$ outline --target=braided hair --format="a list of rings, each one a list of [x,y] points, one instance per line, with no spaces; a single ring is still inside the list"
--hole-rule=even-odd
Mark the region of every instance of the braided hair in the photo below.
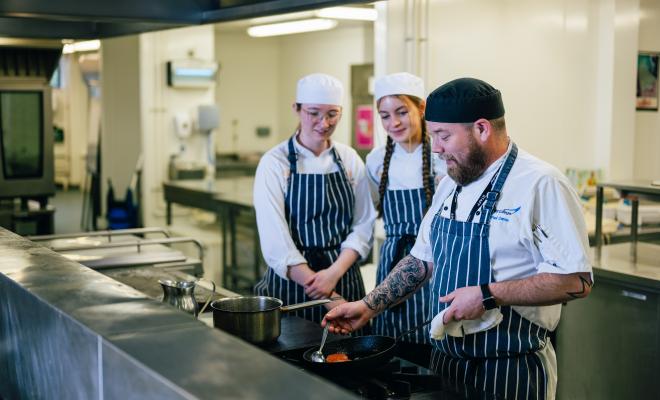
[[[421,111],[421,105],[423,100],[413,96],[401,95],[397,95],[398,98],[405,102],[406,98],[415,105],[420,113],[420,123],[422,136],[421,140],[422,144],[422,177],[426,203],[424,211],[425,214],[431,204],[434,191],[434,183],[431,174],[430,156],[431,152],[430,143],[430,138],[427,132],[424,119],[424,115]],[[388,135],[385,149],[385,153],[383,163],[383,168],[379,188],[379,196],[380,200],[378,206],[378,215],[382,218],[383,210],[383,202],[388,183],[389,166],[394,149],[394,140]]]
[[[422,132],[422,171],[423,185],[426,203],[424,208],[423,215],[430,207],[435,189],[435,184],[434,179],[431,173],[431,146],[430,137],[428,134],[423,115],[422,118],[421,128]]]
[[[380,181],[379,188],[379,196],[380,200],[378,206],[378,216],[382,218],[383,208],[383,204],[385,192],[388,184],[389,166],[391,158],[394,148],[394,142],[392,138],[388,135],[385,149],[385,153],[383,163],[383,168]]]

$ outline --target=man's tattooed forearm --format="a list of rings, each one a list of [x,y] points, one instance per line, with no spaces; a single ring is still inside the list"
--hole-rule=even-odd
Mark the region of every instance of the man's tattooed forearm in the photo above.
[[[402,300],[410,294],[417,290],[428,278],[429,268],[427,263],[409,255],[401,259],[385,280],[366,296],[363,300],[369,308],[377,312],[380,312]]]
[[[581,282],[582,286],[581,290],[579,291],[571,292],[567,292],[567,295],[574,299],[580,298],[584,297],[586,290],[587,287],[591,288],[590,287],[594,284],[588,280],[584,277],[582,276],[578,276]]]

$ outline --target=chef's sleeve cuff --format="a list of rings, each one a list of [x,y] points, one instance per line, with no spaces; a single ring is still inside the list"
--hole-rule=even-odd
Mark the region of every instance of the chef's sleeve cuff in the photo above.
[[[433,255],[431,251],[426,252],[421,250],[416,246],[414,246],[410,253],[413,257],[422,261],[429,262],[433,262]]]
[[[289,280],[288,275],[288,270],[289,266],[297,265],[302,264],[307,262],[303,256],[299,254],[291,254],[284,259],[277,262],[273,260],[267,264],[271,267],[276,274],[283,279]]]
[[[538,265],[537,270],[540,273],[560,274],[564,275],[578,273],[590,273],[592,283],[594,279],[593,272],[591,264],[585,262],[568,266],[566,265],[562,265],[558,262],[551,261],[551,262],[544,261]]]
[[[347,249],[351,249],[357,252],[360,257],[358,261],[365,260],[369,254],[371,248],[371,244],[365,244],[357,243],[351,240],[345,240],[341,245],[341,250]]]

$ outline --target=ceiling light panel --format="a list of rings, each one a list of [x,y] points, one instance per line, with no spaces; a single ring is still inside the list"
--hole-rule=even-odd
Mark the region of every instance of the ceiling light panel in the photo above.
[[[312,19],[309,19],[285,22],[265,25],[254,26],[247,29],[248,36],[256,37],[264,37],[299,33],[326,30],[331,29],[337,26],[337,21],[328,19],[323,19],[316,18]]]

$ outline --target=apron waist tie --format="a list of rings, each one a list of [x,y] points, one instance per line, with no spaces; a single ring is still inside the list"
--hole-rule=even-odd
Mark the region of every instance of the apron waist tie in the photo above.
[[[302,246],[298,247],[299,250],[305,252],[305,257],[308,262],[309,267],[315,272],[325,269],[332,265],[333,261],[329,254],[326,254],[330,251],[339,250],[342,245],[338,244],[333,246],[327,246],[323,247],[319,246]]]

